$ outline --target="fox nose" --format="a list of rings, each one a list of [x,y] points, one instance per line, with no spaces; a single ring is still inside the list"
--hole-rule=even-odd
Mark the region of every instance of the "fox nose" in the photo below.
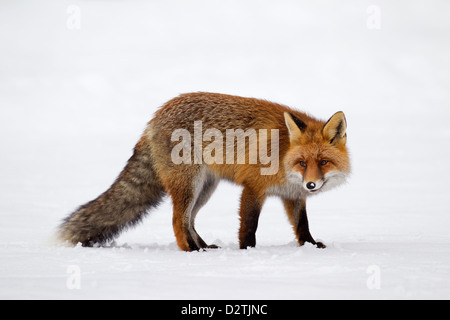
[[[306,187],[310,190],[314,189],[316,186],[317,185],[313,182],[308,182],[306,185]]]

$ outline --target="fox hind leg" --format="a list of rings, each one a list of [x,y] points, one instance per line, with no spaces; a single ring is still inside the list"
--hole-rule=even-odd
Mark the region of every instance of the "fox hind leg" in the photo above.
[[[209,199],[218,184],[218,179],[211,174],[207,173],[205,169],[200,169],[192,175],[195,179],[186,179],[186,172],[184,177],[179,177],[172,180],[174,183],[166,184],[173,201],[173,226],[178,246],[181,250],[188,251],[195,251],[204,248],[218,248],[214,245],[208,246],[203,239],[199,236],[194,227],[195,217],[200,209]]]
[[[190,227],[191,227],[190,231],[191,235],[199,248],[219,248],[218,246],[213,244],[208,246],[205,241],[201,238],[195,229],[195,219],[198,212],[207,202],[210,198],[213,193],[216,189],[219,182],[218,178],[211,174],[207,174],[206,178],[203,180],[203,184],[201,187],[201,191],[199,192],[194,205],[192,211],[190,215]]]
[[[189,193],[181,194],[173,195],[178,191],[172,190],[171,194],[173,201],[173,224],[174,232],[177,242],[178,247],[182,250],[187,251],[194,251],[199,249],[191,235],[189,231],[189,219],[184,218],[189,210],[189,205],[192,201],[192,197]]]

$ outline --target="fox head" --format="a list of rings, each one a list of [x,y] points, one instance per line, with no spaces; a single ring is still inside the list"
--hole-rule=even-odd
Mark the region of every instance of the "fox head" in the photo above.
[[[302,184],[304,190],[309,194],[315,193],[319,191],[327,190],[344,182],[350,170],[349,158],[346,146],[346,141],[347,137],[346,133],[347,123],[344,113],[340,111],[334,114],[325,124],[322,122],[308,122],[308,124],[288,112],[284,113],[286,125],[289,133],[290,147],[285,159],[287,176],[291,183]]]

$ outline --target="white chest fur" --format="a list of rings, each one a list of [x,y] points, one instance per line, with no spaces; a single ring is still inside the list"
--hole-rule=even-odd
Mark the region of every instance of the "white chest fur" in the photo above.
[[[287,172],[287,178],[285,183],[281,185],[277,185],[269,187],[266,191],[267,196],[278,196],[282,198],[287,199],[295,200],[300,198],[304,198],[308,193],[303,187],[303,178],[300,173],[291,171]]]

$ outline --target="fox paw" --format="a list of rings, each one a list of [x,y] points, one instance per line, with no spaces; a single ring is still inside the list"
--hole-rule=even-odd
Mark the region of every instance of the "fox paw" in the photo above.
[[[317,241],[318,242],[314,241],[299,241],[299,245],[302,246],[307,242],[308,242],[314,245],[318,248],[322,249],[326,248],[326,246],[323,242]]]
[[[322,249],[326,248],[326,245],[324,243],[320,242],[316,242],[316,247]]]

